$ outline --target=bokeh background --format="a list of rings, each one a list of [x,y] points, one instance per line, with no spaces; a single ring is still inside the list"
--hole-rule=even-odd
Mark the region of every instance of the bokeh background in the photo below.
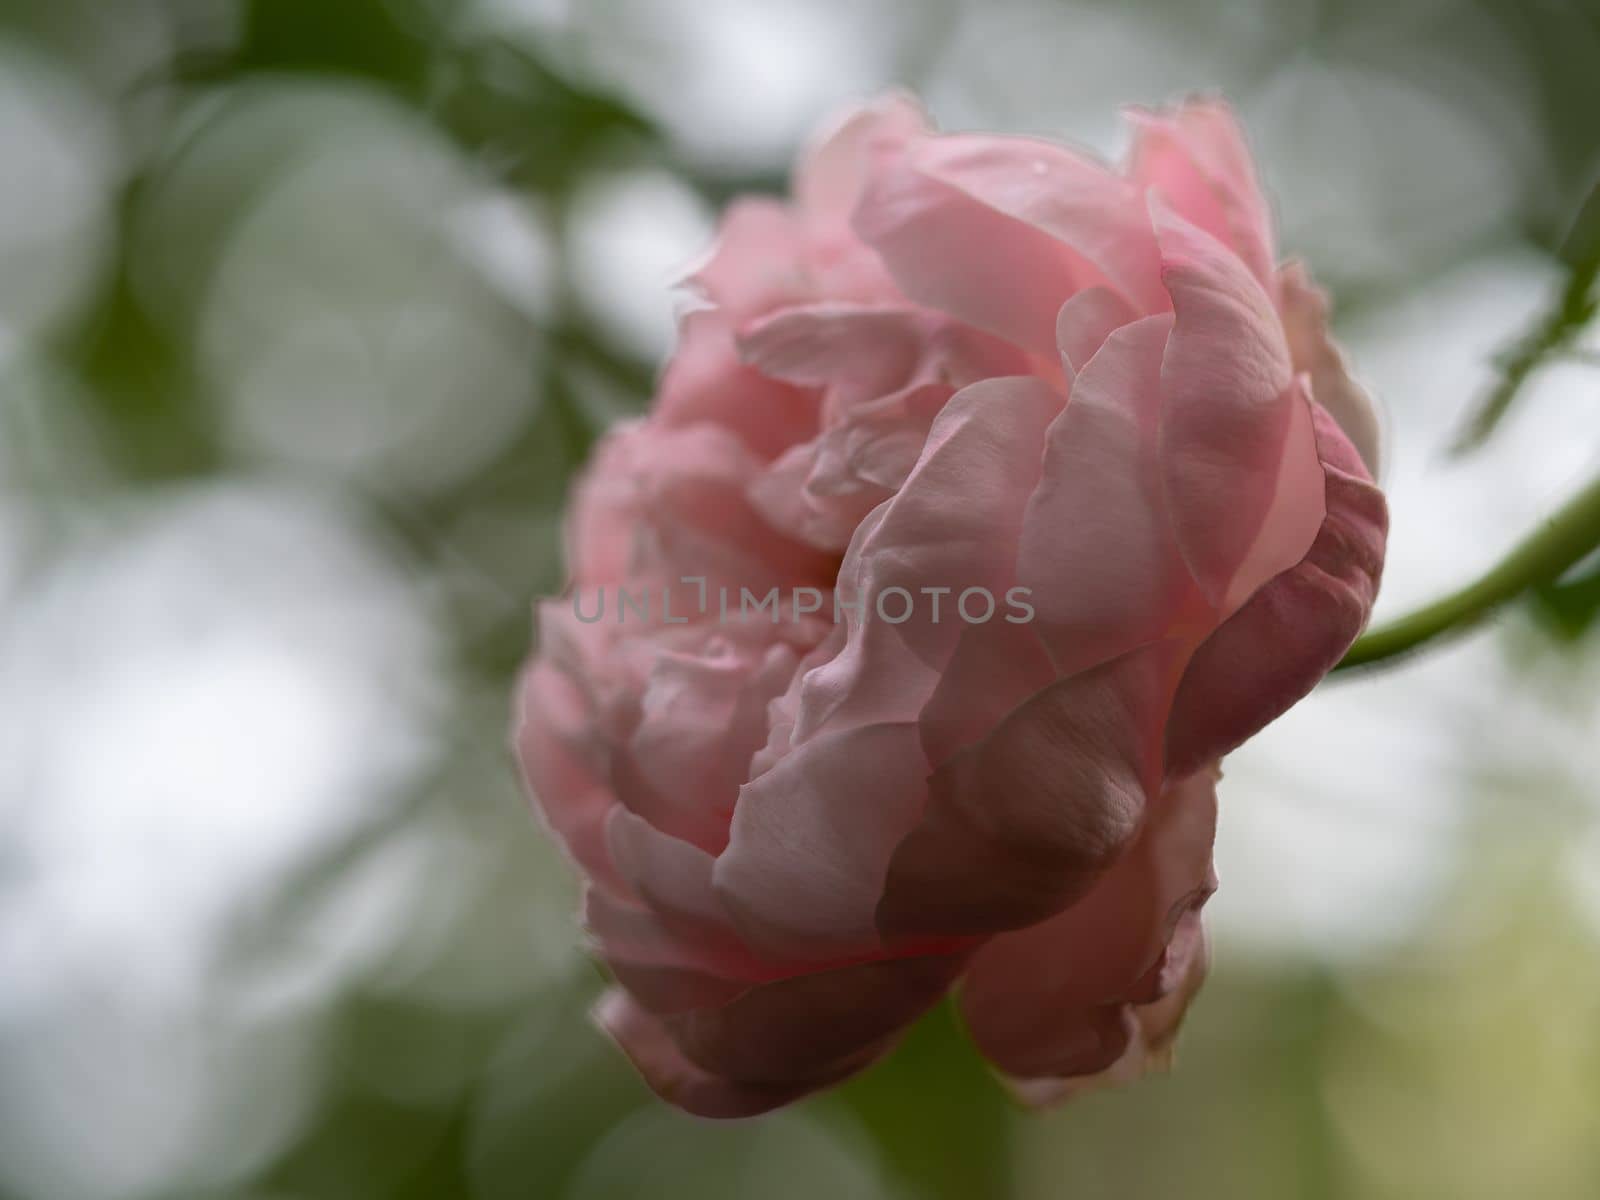
[[[1221,86],[1239,107],[1268,178],[1286,243],[1336,292],[1340,332],[1390,413],[1391,564],[1380,613],[1394,614],[1485,567],[1600,461],[1600,370],[1581,338],[1535,373],[1487,448],[1456,458],[1444,449],[1516,340],[1560,299],[1576,261],[1562,240],[1600,166],[1600,5],[1552,0],[1258,0],[1172,3],[904,0],[0,0],[0,1197],[4,1200],[617,1200],[1110,1198],[1580,1200],[1600,1193],[1600,642],[1585,637],[1600,589],[1585,577],[1521,606],[1491,632],[1386,673],[1334,680],[1228,764],[1214,921],[1219,960],[1169,1077],[1036,1116],[1015,1110],[940,1010],[886,1064],[839,1092],[754,1124],[698,1124],[655,1103],[583,1016],[601,981],[575,945],[573,880],[528,816],[504,749],[510,675],[528,647],[530,598],[559,588],[558,504],[598,430],[641,405],[673,334],[669,284],[708,241],[717,206],[740,189],[777,190],[804,129],[835,104],[899,82],[921,90],[942,125],[1046,132],[1116,152],[1118,107]]]

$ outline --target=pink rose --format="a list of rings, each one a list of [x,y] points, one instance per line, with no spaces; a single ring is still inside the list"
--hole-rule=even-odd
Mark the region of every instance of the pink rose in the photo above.
[[[768,1110],[861,1070],[954,984],[971,1036],[1026,1097],[1043,1100],[1163,1062],[1208,961],[1199,909],[1211,892],[1218,760],[1311,690],[1367,621],[1382,565],[1386,526],[1372,409],[1327,336],[1323,300],[1298,267],[1277,268],[1269,214],[1236,123],[1219,102],[1135,115],[1133,152],[1118,171],[1048,141],[931,132],[916,105],[894,96],[850,117],[802,157],[791,202],[745,200],[730,208],[651,414],[610,433],[577,489],[569,525],[572,589],[540,608],[541,649],[523,678],[517,752],[546,819],[586,876],[585,925],[615,981],[597,1016],[659,1094],[691,1112],[729,1117]]]

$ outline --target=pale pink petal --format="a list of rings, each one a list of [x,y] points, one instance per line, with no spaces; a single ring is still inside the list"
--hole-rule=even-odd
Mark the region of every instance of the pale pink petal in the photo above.
[[[691,615],[699,590],[681,583],[685,575],[759,589],[813,581],[830,567],[829,557],[774,530],[748,499],[750,486],[763,470],[760,460],[727,428],[711,424],[666,429],[654,423],[627,423],[605,436],[577,486],[568,533],[569,568],[574,585],[585,592],[586,612],[593,611],[603,592],[615,622],[619,587],[628,586],[634,596],[649,590],[654,605],[660,605],[660,587],[672,587],[675,614]]]
[[[1113,331],[1138,319],[1139,314],[1116,292],[1106,287],[1092,287],[1079,292],[1062,305],[1056,320],[1056,339],[1066,373],[1068,383],[1086,365]]]
[[[679,320],[678,345],[663,374],[653,412],[664,427],[682,427],[711,421],[732,431],[759,457],[771,458],[790,445],[809,437],[815,428],[817,398],[811,393],[769,379],[739,362],[734,331],[780,305],[811,300],[815,287],[806,263],[808,244],[804,225],[787,205],[768,199],[744,199],[730,206],[722,222],[716,243],[686,281],[696,298]]]
[[[1085,896],[1060,914],[1031,928],[993,938],[976,954],[961,991],[961,1010],[979,1049],[1007,1074],[1024,1077],[1081,1075],[1101,1071],[1121,1056],[1126,1044],[1123,1006],[1153,1002],[1179,987],[1186,945],[1172,946],[1184,913],[1196,910],[1214,888],[1210,863],[1217,816],[1213,772],[1206,770],[1168,788],[1150,807],[1139,833],[1126,852]]]
[[[1135,132],[1127,175],[1142,188],[1156,188],[1178,214],[1233,249],[1268,293],[1274,289],[1274,241],[1270,209],[1262,193],[1242,131],[1227,104],[1216,100],[1192,100],[1168,112],[1129,111]]]
[[[1339,661],[1366,623],[1381,579],[1387,528],[1387,506],[1354,448],[1330,416],[1318,405],[1314,410],[1317,446],[1325,478],[1327,514],[1316,540],[1302,561],[1267,584],[1196,651],[1176,695],[1167,735],[1168,769],[1180,774],[1232,750],[1298,701]]]
[[[593,878],[614,889],[621,887],[607,848],[605,826],[617,801],[580,747],[594,737],[584,694],[562,670],[548,661],[538,660],[522,675],[514,740],[525,781],[548,827],[575,862]]]
[[[1345,359],[1329,334],[1327,297],[1311,281],[1302,263],[1290,262],[1279,273],[1282,317],[1296,370],[1310,374],[1313,398],[1332,415],[1361,457],[1372,479],[1379,477],[1381,432],[1379,415],[1371,397],[1350,375]]]
[[[875,158],[931,130],[928,116],[919,102],[910,94],[895,92],[883,96],[869,104],[850,110],[828,126],[807,147],[796,170],[793,189],[802,211],[814,221],[847,224]]]
[[[1106,169],[1049,143],[1012,138],[950,136],[919,141],[875,172],[856,212],[855,230],[880,253],[905,294],[1047,357],[1055,357],[1055,316],[1066,299],[1084,288],[1109,285],[1146,312],[1168,306],[1159,286],[1155,245],[1133,187]]]
[[[1050,685],[1019,706],[982,741],[956,754],[933,775],[923,819],[894,852],[877,921],[886,940],[938,935],[991,933],[1024,927],[1050,917],[1083,896],[1121,854],[1142,821],[1147,796],[1158,789],[1161,732],[1182,661],[1182,648],[1161,642]]]

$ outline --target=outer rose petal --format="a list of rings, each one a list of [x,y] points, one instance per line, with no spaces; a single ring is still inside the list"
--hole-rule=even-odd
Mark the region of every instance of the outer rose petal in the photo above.
[[[726,1005],[655,1016],[615,989],[602,998],[595,1012],[596,1020],[618,1042],[651,1087],[666,1100],[698,1115],[721,1118],[754,1115],[780,1106],[856,1072],[886,1051],[907,1026],[942,996],[965,963],[959,955],[888,960],[802,975],[749,989]]]
[[[740,1081],[777,1083],[836,1078],[839,1068],[856,1069],[888,1048],[907,1026],[942,996],[966,963],[962,955],[926,955],[875,961],[799,975],[749,989],[728,1005],[676,1014],[667,1019],[668,1028],[687,1057],[704,1068]]]
[[[546,823],[577,864],[592,877],[614,889],[621,886],[609,856],[605,832],[606,821],[617,801],[576,747],[589,735],[590,717],[582,691],[558,668],[547,660],[539,660],[522,677],[514,739],[526,783]]]
[[[995,938],[976,954],[961,993],[962,1011],[978,1047],[1007,1074],[1022,1077],[1089,1075],[1111,1065],[1127,1045],[1123,1006],[1155,1000],[1172,992],[1181,983],[1183,944],[1171,952],[1183,916],[1196,910],[1214,888],[1211,860],[1216,820],[1215,775],[1208,768],[1171,787],[1153,805],[1136,841],[1086,896],[1057,916],[1031,928]]]
[[[662,1019],[643,1008],[623,990],[615,987],[604,994],[594,1008],[594,1020],[623,1050],[645,1081],[661,1099],[689,1113],[708,1118],[725,1119],[753,1116],[778,1108],[836,1080],[820,1079],[798,1083],[768,1084],[741,1083],[714,1074],[688,1060],[678,1048]],[[838,1072],[839,1079],[854,1069],[853,1065]]]
[[[1294,564],[1306,551],[1322,518],[1322,491],[1315,451],[1278,317],[1270,299],[1236,256],[1214,238],[1158,205],[1154,215],[1163,255],[1163,275],[1177,315],[1161,372],[1165,399],[1160,436],[1166,491],[1180,550],[1206,597],[1225,615],[1268,578]],[[1271,534],[1270,555],[1256,554],[1266,532]]]
[[[1317,443],[1325,478],[1327,516],[1305,559],[1267,584],[1197,650],[1178,689],[1167,731],[1167,768],[1180,775],[1237,747],[1306,694],[1338,662],[1367,622],[1381,577],[1387,528],[1386,502],[1345,435],[1324,408],[1313,406]]]
[[[1152,1071],[1164,1071],[1171,1067],[1177,1038],[1190,1005],[1204,983],[1210,964],[1210,948],[1202,917],[1197,908],[1181,917],[1169,947],[1167,962],[1176,985],[1157,1000],[1123,1009],[1124,1050],[1108,1067],[1093,1074],[1062,1078],[1015,1078],[1008,1081],[1014,1094],[1024,1103],[1032,1107],[1050,1106],[1101,1087],[1127,1084]]]
[[[1310,374],[1314,396],[1336,421],[1362,459],[1370,478],[1379,478],[1381,433],[1379,414],[1370,396],[1350,375],[1342,353],[1330,337],[1328,327],[1328,304],[1326,296],[1312,283],[1303,265],[1292,261],[1279,274],[1283,322],[1296,369]]]
[[[932,776],[926,813],[893,855],[877,920],[885,940],[984,934],[1025,927],[1052,916],[1085,895],[1122,852],[1142,821],[1147,798],[1158,786],[1161,731],[1184,656],[1184,647],[1167,641],[1136,650],[1100,667],[1049,685],[1010,714],[982,741],[956,754]]]
[[[687,280],[701,300],[680,318],[678,346],[663,374],[653,414],[664,426],[676,427],[711,421],[732,430],[759,456],[769,458],[808,436],[816,423],[816,398],[805,391],[766,378],[741,364],[733,341],[736,328],[779,305],[809,298],[809,283],[803,266],[806,244],[804,226],[789,208],[770,199],[749,199],[730,206],[711,252]]]
[[[1270,294],[1274,288],[1274,243],[1270,210],[1260,188],[1243,134],[1229,107],[1217,101],[1190,101],[1169,112],[1129,111],[1135,131],[1127,174],[1142,187],[1158,189],[1174,210],[1233,249]]]

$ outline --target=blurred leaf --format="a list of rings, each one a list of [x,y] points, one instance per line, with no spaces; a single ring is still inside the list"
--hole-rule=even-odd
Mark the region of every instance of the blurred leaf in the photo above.
[[[888,1060],[854,1081],[824,1103],[843,1103],[869,1131],[890,1168],[915,1189],[912,1194],[934,1200],[965,1200],[1012,1195],[1013,1184],[1010,1145],[1014,1104],[980,1058],[961,1026],[953,1005],[947,1001],[922,1019]]]
[[[567,191],[597,161],[633,153],[662,139],[659,130],[650,119],[615,96],[581,87],[554,70],[530,47],[502,39],[490,39],[459,49],[440,65],[430,101],[435,116],[467,146],[479,153],[496,173],[512,182],[543,192]]]
[[[1597,280],[1600,276],[1600,184],[1589,194],[1560,254],[1569,275],[1556,305],[1540,317],[1526,333],[1496,356],[1499,379],[1477,406],[1452,445],[1452,453],[1465,453],[1484,443],[1512,407],[1518,395],[1533,374],[1552,357],[1569,347],[1590,323],[1600,303],[1595,294]]]
[[[1570,580],[1545,586],[1534,594],[1534,614],[1544,628],[1559,639],[1570,642],[1579,640],[1588,633],[1600,616],[1600,564]]]
[[[406,26],[400,19],[399,6],[386,0],[248,0],[244,7],[243,32],[234,71],[285,70],[322,70],[384,79],[412,93],[419,93],[426,79],[431,49],[417,29]]]

